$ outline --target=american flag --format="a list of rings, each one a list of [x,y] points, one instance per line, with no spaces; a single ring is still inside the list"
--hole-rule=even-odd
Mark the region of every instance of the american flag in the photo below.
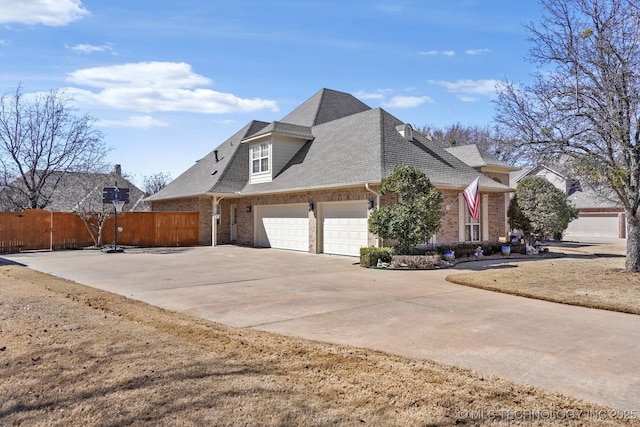
[[[478,177],[464,190],[463,195],[466,201],[467,206],[470,216],[474,220],[478,220],[479,216],[479,186],[478,188],[479,177]]]

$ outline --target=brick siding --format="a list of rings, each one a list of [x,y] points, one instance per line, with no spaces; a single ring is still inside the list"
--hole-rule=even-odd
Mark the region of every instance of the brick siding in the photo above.
[[[296,204],[313,202],[316,208],[309,213],[309,253],[319,253],[318,231],[319,225],[316,215],[318,204],[326,202],[361,201],[376,200],[376,195],[362,186],[332,190],[310,191],[238,198],[221,199],[220,221],[216,228],[216,241],[218,245],[233,243],[246,246],[255,246],[254,212],[254,206]],[[155,211],[198,211],[200,215],[199,245],[212,245],[212,198],[202,198],[190,198],[153,202],[151,208]],[[441,190],[443,197],[442,207],[444,212],[440,229],[436,235],[436,244],[450,244],[458,242],[459,225],[458,200],[460,192],[453,190]],[[501,224],[500,200],[500,194],[489,193],[489,239],[496,240],[502,235]],[[231,207],[234,203],[237,207],[237,231],[235,243],[230,241],[230,223]],[[393,203],[396,198],[392,195],[381,196],[381,204]],[[377,243],[377,237],[369,232],[368,245],[374,247]],[[373,191],[379,191],[380,186],[370,186]],[[247,212],[248,205],[252,207],[251,212]]]

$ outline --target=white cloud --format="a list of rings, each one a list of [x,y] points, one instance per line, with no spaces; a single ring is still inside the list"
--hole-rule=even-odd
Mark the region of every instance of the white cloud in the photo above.
[[[455,51],[449,50],[443,50],[445,51],[439,50],[430,50],[428,51],[422,51],[418,53],[419,55],[424,56],[455,56]]]
[[[473,49],[465,50],[465,54],[470,55],[479,55],[490,52],[490,49],[483,48],[485,49]]]
[[[74,83],[93,87],[106,88],[140,87],[161,89],[190,88],[210,84],[211,80],[203,76],[194,73],[190,65],[183,62],[179,63],[171,62],[141,62],[119,65],[81,69],[68,74],[68,80]]]
[[[123,127],[142,128],[144,129],[154,127],[163,127],[168,125],[167,123],[153,118],[153,117],[147,115],[143,116],[131,116],[125,120],[120,121],[116,120],[100,120],[96,122],[96,126],[101,127]]]
[[[459,99],[464,102],[475,102],[479,101],[480,98],[474,96],[462,94],[458,94],[457,97]]]
[[[356,97],[362,100],[375,99],[383,99],[393,91],[390,89],[378,89],[373,92],[358,91],[353,94]]]
[[[237,112],[248,112],[260,110],[279,111],[275,101],[256,98],[241,98],[231,94],[197,87],[210,84],[211,80],[194,72],[189,64],[169,62],[142,62],[77,70],[68,75],[68,80],[74,83],[100,89],[96,92],[79,88],[66,88],[65,90],[79,104],[88,107],[138,111],[147,113],[157,111],[176,111],[218,114]]]
[[[434,102],[431,98],[427,96],[395,96],[388,101],[382,104],[385,108],[414,108],[419,106],[426,102]]]
[[[42,24],[48,26],[64,26],[72,22],[90,14],[82,5],[81,0],[11,0],[9,1],[3,1],[0,17],[0,24],[15,23],[30,25]]]
[[[496,92],[496,86],[500,81],[491,79],[479,80],[471,80],[467,79],[453,82],[432,80],[429,80],[429,83],[441,86],[445,88],[450,92],[456,94],[459,99],[465,102],[474,102],[480,100],[476,95],[487,96],[493,96]]]
[[[78,45],[67,47],[74,51],[80,53],[88,54],[96,52],[101,52],[108,51],[112,52],[113,50],[112,46],[108,44],[99,45],[83,44],[76,44]]]
[[[9,46],[11,44],[9,40],[4,39],[0,39],[0,46]]]

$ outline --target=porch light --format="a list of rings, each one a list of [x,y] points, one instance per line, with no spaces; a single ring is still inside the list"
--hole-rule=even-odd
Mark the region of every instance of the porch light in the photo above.
[[[252,211],[252,205],[247,205],[246,207],[246,211],[247,213],[251,213]]]
[[[311,212],[314,210],[314,206],[313,202],[309,201],[311,202],[308,202],[308,211]]]
[[[374,201],[372,200],[368,200],[368,209],[371,210],[374,208]]]

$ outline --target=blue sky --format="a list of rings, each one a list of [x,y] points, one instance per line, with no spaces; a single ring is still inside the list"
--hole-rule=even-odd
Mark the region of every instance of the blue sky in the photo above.
[[[529,46],[523,24],[540,20],[540,6],[536,0],[184,0],[0,0],[0,93],[9,94],[20,84],[25,93],[61,89],[74,98],[75,108],[94,117],[112,150],[107,161],[120,164],[140,184],[143,176],[165,171],[176,177],[251,120],[276,121],[324,87],[354,94],[372,108],[382,107],[401,120],[416,126],[430,125],[442,127],[459,122],[466,125],[486,125],[492,121],[495,82],[505,79],[528,82],[534,65],[526,61]]]

